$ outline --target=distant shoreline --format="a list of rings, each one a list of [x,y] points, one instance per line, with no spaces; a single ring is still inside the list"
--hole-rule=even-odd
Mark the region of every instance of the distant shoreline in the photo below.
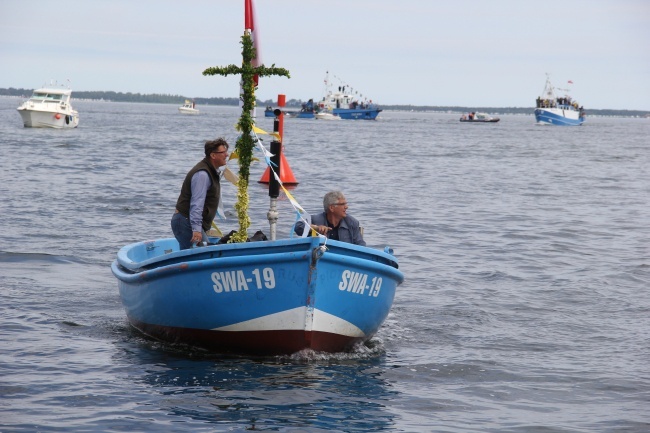
[[[192,100],[198,105],[239,106],[239,99],[218,97],[212,98],[194,98],[178,95],[128,93],[108,91],[73,91],[72,100],[89,101],[124,102],[181,104],[186,100]],[[514,114],[533,115],[534,105],[526,107],[474,107],[452,106],[425,106],[403,105],[379,105],[384,111],[407,111],[453,113],[463,113],[478,111],[499,115],[506,114]],[[650,118],[650,111],[642,110],[598,109],[590,109],[586,107],[587,116]],[[0,88],[0,96],[14,97],[26,99],[31,95],[34,89]],[[275,100],[257,100],[257,107],[276,106]],[[286,107],[302,107],[303,100],[291,99],[286,102]]]

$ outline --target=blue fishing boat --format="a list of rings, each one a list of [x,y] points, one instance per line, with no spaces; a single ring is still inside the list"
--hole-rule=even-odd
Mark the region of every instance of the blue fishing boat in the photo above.
[[[538,124],[568,126],[578,126],[583,124],[587,118],[584,109],[568,95],[568,89],[557,89],[565,91],[565,95],[560,97],[556,96],[555,88],[552,84],[548,73],[547,78],[542,96],[538,97],[536,101],[535,117]],[[570,80],[568,84],[573,84]]]
[[[382,110],[370,100],[365,98],[351,87],[349,85],[343,84],[333,87],[329,77],[328,71],[324,80],[326,88],[325,95],[322,100],[317,104],[320,111],[326,111],[343,119],[352,120],[375,120]]]
[[[252,124],[250,113],[255,101],[252,68],[242,69],[243,103],[236,149],[239,153],[240,169],[238,179],[230,179],[238,188],[238,207],[248,210],[248,168],[241,160],[251,160],[253,144],[260,148],[272,173],[269,184],[270,207],[267,215],[270,226],[270,240],[257,234],[246,240],[250,218],[240,215],[240,231],[231,233],[231,243],[225,242],[226,237],[211,237],[207,245],[181,250],[175,237],[132,243],[121,248],[110,268],[118,282],[120,297],[131,325],[148,336],[167,342],[194,346],[217,352],[262,355],[290,354],[305,349],[328,352],[348,351],[372,338],[389,314],[397,288],[404,279],[392,250],[388,245],[382,250],[329,239],[315,232],[306,231],[302,237],[276,238],[277,202],[281,189],[297,211],[292,217],[309,224],[310,218],[281,183],[281,127],[283,114],[277,110],[270,153],[256,135],[264,132]],[[253,45],[248,14],[252,12],[252,0],[246,0],[246,31],[242,39],[243,65],[252,65]],[[235,65],[205,69],[204,75],[229,75],[238,69]],[[284,68],[259,68],[266,75],[290,75]]]
[[[307,102],[302,104],[300,111],[292,110],[288,110],[284,108],[285,107],[280,108],[284,115],[288,117],[292,117],[306,119],[314,119],[318,109],[314,106],[313,99],[311,99]],[[280,107],[275,107],[267,106],[265,110],[265,117],[269,117],[272,118],[276,117],[275,113],[275,109]]]
[[[315,110],[302,110],[298,111],[294,110],[289,110],[282,108],[280,108],[283,113],[286,117],[308,119],[315,119]],[[270,118],[274,118],[275,116],[274,111],[280,107],[272,107],[268,106],[264,111],[265,117]]]
[[[179,251],[177,241],[173,238],[134,243],[121,248],[111,270],[117,278],[120,295],[130,323],[144,334],[167,342],[188,344],[214,351],[267,355],[292,353],[305,349],[329,352],[345,351],[369,339],[377,332],[390,310],[397,287],[404,278],[389,247],[382,251],[332,240],[326,242],[320,236],[279,240],[212,245]]]

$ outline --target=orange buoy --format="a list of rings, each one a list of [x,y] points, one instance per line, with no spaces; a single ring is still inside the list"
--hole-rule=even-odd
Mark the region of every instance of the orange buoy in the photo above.
[[[285,185],[297,185],[298,183],[294,176],[290,167],[283,153],[281,153],[280,158],[280,178],[281,182]],[[261,183],[269,183],[271,173],[270,168],[268,166],[262,176],[258,182]]]
[[[55,116],[55,117],[57,120],[61,118],[61,116],[58,112]]]
[[[293,174],[288,162],[285,157],[283,150],[280,152],[280,159],[279,176],[282,183],[286,185],[297,185],[298,183]],[[270,167],[267,167],[259,181],[259,183],[269,183],[270,179]],[[283,135],[283,121],[284,115],[282,112],[278,117],[278,132],[282,141]],[[286,103],[286,96],[282,94],[278,94],[278,107],[284,107]],[[281,149],[284,149],[283,145]]]

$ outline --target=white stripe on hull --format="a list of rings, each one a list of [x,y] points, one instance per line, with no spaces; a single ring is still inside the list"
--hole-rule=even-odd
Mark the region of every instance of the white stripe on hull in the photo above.
[[[340,318],[325,312],[303,306],[277,313],[218,328],[212,328],[216,331],[264,331],[287,330],[300,330],[332,333],[349,337],[360,338],[365,336],[363,331],[351,323]]]

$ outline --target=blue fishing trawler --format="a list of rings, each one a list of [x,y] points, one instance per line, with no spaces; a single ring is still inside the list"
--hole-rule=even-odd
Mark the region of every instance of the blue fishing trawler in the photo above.
[[[318,110],[328,112],[343,119],[352,120],[375,120],[378,116],[382,109],[371,101],[366,99],[353,90],[349,85],[343,84],[334,87],[329,77],[329,72],[326,72],[326,76],[324,80],[326,88],[325,95],[318,104]]]
[[[537,123],[547,125],[574,126],[582,125],[586,119],[586,114],[583,107],[570,97],[567,89],[560,89],[565,91],[565,95],[560,97],[556,96],[555,88],[552,84],[548,73],[544,90],[541,96],[536,99],[536,108],[534,112]]]

